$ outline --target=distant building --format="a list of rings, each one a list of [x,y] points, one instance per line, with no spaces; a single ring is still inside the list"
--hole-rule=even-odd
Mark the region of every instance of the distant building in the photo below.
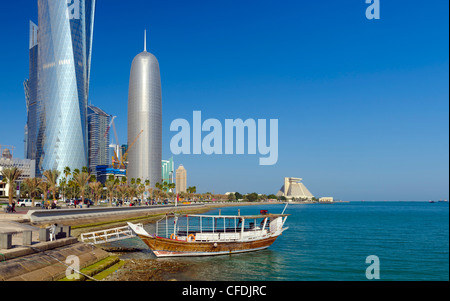
[[[283,196],[289,199],[295,198],[306,199],[310,200],[314,197],[310,192],[305,186],[304,184],[300,182],[303,178],[284,177],[284,184],[281,188],[276,195],[279,196]]]
[[[118,178],[126,177],[126,169],[122,169],[116,168],[110,165],[97,165],[95,170],[96,176],[97,181],[98,181],[104,184],[108,179],[110,175],[113,175],[115,179]]]
[[[321,197],[320,199],[319,197],[319,202],[334,202],[334,201],[333,197]]]
[[[110,138],[108,128],[111,118],[111,116],[99,108],[91,105],[89,105],[87,114],[88,118],[88,137],[89,159],[89,167],[90,171],[95,171],[95,167],[98,165],[109,165],[109,144]]]
[[[176,193],[185,192],[186,192],[187,188],[187,176],[186,169],[182,166],[184,165],[180,165],[176,171]]]
[[[168,160],[162,160],[162,171],[161,169],[162,175],[162,182],[166,181],[168,183],[174,183],[174,166],[173,157],[172,157]]]
[[[6,157],[0,157],[0,171],[5,168],[16,167],[22,171],[21,175],[18,179],[19,185],[26,178],[31,178],[35,177],[35,160],[23,159],[17,159]],[[0,196],[8,196],[9,184],[0,183]],[[0,180],[3,178],[0,174]]]
[[[12,159],[12,155],[9,149],[6,148],[2,150],[1,157],[7,159]]]

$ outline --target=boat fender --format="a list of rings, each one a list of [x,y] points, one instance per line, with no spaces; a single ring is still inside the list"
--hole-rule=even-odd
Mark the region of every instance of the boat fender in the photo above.
[[[195,239],[196,239],[194,234],[191,234],[187,237],[187,241],[195,241]]]
[[[214,243],[213,246],[216,247],[219,245],[216,243]]]
[[[170,239],[176,239],[174,240],[178,239],[178,236],[175,235],[175,233],[172,233],[170,237]]]

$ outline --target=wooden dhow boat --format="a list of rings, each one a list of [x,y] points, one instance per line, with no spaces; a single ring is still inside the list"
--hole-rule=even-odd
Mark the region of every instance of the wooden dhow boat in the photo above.
[[[153,252],[158,257],[189,256],[200,256],[221,255],[254,251],[261,250],[269,247],[288,227],[284,227],[288,214],[284,214],[284,209],[282,214],[270,214],[265,210],[261,210],[260,214],[256,215],[183,215],[179,216],[175,215],[167,216],[156,223],[156,230],[154,234],[149,234],[142,226],[127,222],[131,229]]]

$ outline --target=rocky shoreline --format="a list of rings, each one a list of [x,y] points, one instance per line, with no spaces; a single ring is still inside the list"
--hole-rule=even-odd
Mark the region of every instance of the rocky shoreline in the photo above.
[[[182,274],[188,267],[188,265],[173,261],[167,261],[155,259],[127,259],[122,267],[102,280],[105,281],[175,281],[184,280]]]

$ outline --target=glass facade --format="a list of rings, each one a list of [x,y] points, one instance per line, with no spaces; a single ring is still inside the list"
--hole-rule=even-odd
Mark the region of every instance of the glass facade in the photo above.
[[[31,159],[34,154],[36,161],[36,174],[41,175],[46,169],[57,169],[62,172],[66,165],[73,169],[80,169],[84,166],[88,166],[88,151],[87,110],[94,15],[95,7],[95,0],[75,0],[69,4],[65,1],[43,0],[38,0],[38,23],[39,27],[37,41],[37,83],[35,125],[29,117],[27,126],[28,132],[27,157]],[[31,106],[31,68],[32,62],[30,53],[30,78],[28,82],[28,94],[30,98],[29,113]]]
[[[168,183],[174,183],[174,166],[173,157],[172,157],[168,160],[162,160],[162,182],[166,181]]]
[[[109,133],[108,128],[111,118],[111,116],[106,113],[102,110],[95,106],[89,105],[88,108],[88,129],[89,167],[91,171],[95,171],[96,165],[109,165]]]
[[[30,21],[29,42],[29,79],[25,80],[24,85],[26,102],[27,116],[27,123],[25,127],[25,150],[24,154],[27,159],[36,160],[37,134],[38,127],[37,120],[38,73],[38,45],[37,41],[38,29],[37,25]]]

